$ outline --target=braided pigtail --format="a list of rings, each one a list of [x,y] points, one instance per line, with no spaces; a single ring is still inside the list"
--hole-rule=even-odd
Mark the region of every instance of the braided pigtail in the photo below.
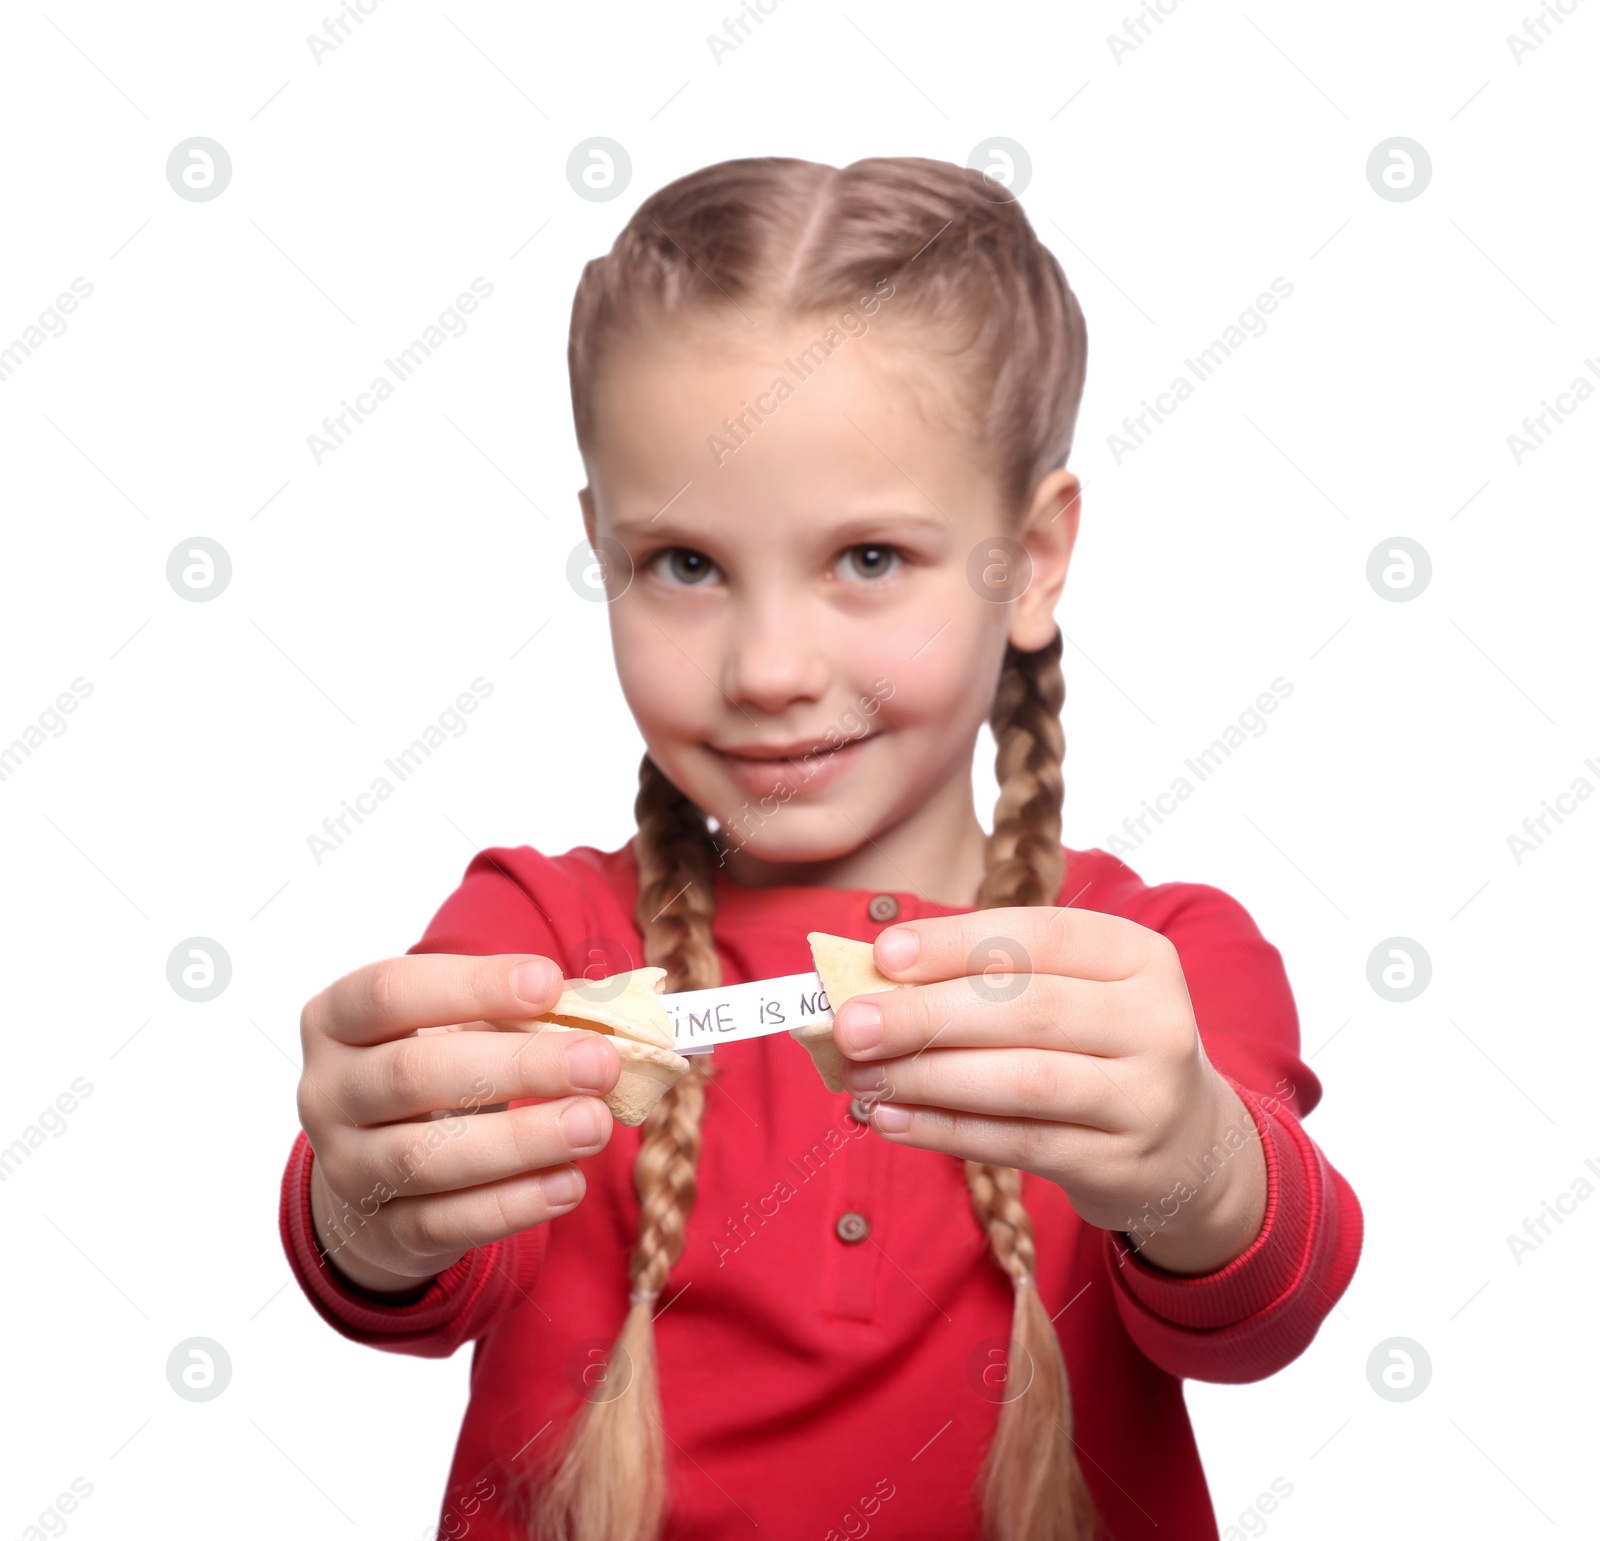
[[[690,1070],[666,1092],[644,1123],[633,1175],[641,1206],[638,1239],[631,1258],[629,1308],[609,1361],[604,1394],[587,1401],[579,1411],[566,1451],[535,1497],[532,1534],[541,1541],[656,1541],[668,1504],[662,1418],[653,1331],[658,1299],[684,1246],[687,1223],[695,1203],[709,1057],[694,1056]],[[635,849],[640,884],[636,912],[647,964],[667,968],[669,990],[709,988],[721,981],[712,936],[711,842],[702,814],[646,756],[641,765]]]
[[[993,830],[987,844],[987,869],[975,904],[978,909],[1054,903],[1063,878],[1060,838],[1062,829],[1064,735],[1061,719],[1065,685],[1061,669],[1062,639],[1059,630],[1051,643],[1033,654],[1008,647],[989,722],[996,745],[996,777],[999,787]]]
[[[1013,1281],[1015,1294],[1006,1383],[1008,1390],[980,1479],[985,1535],[992,1541],[1089,1541],[1095,1530],[1094,1506],[1075,1454],[1069,1384],[1059,1339],[1037,1292],[1034,1229],[1021,1200],[1021,1174],[1015,1169],[968,1161],[964,1164],[974,1213],[998,1263]],[[996,743],[999,792],[986,874],[978,894],[978,909],[1054,903],[1062,883],[1061,828],[1064,740],[1060,715],[1065,690],[1060,664],[1062,642],[1059,632],[1049,646],[1030,654],[1009,647],[990,720]]]

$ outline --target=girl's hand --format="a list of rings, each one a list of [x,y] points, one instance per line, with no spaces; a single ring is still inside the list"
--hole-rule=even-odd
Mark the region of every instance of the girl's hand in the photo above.
[[[836,1015],[834,1038],[847,1058],[846,1085],[875,1102],[873,1125],[893,1142],[1029,1171],[1059,1184],[1083,1219],[1106,1230],[1129,1232],[1142,1256],[1175,1273],[1213,1272],[1245,1251],[1260,1231],[1266,1205],[1266,1171],[1254,1118],[1204,1054],[1176,950],[1163,936],[1124,919],[1086,910],[1027,906],[898,924],[878,936],[874,958],[884,975],[919,987],[853,998]]]
[[[299,1115],[315,1153],[311,1195],[318,1239],[340,1272],[367,1289],[389,1292],[416,1290],[472,1249],[572,1210],[585,1194],[584,1177],[571,1161],[603,1149],[612,1134],[612,1116],[600,1097],[615,1084],[620,1068],[616,1052],[603,1035],[586,1031],[529,1034],[492,1030],[493,1020],[529,1020],[554,1006],[562,988],[561,969],[535,955],[463,956],[433,954],[392,958],[351,972],[310,1001],[302,1012],[303,1071],[298,1090]],[[496,1105],[529,1097],[557,1099],[512,1110]]]

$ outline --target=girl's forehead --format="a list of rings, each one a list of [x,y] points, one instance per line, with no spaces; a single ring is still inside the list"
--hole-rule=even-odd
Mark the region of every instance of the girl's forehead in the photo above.
[[[699,341],[680,332],[635,341],[612,355],[598,382],[593,439],[585,454],[599,517],[609,525],[658,524],[670,514],[717,518],[739,513],[828,510],[842,520],[888,510],[949,524],[958,509],[993,513],[999,497],[996,479],[943,378],[951,363],[876,334],[837,336],[832,351],[818,351],[808,340],[817,327],[804,322],[750,328],[744,335],[723,327]]]

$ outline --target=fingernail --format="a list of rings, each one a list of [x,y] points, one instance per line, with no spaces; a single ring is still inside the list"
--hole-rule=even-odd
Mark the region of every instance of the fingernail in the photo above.
[[[884,1072],[882,1064],[870,1062],[865,1064],[846,1063],[842,1077],[851,1090],[858,1092],[868,1092],[880,1089],[884,1084]]]
[[[604,1131],[604,1124],[597,1104],[589,1098],[572,1102],[558,1115],[563,1131],[571,1146],[576,1149],[587,1148],[598,1143]]]
[[[875,945],[876,956],[881,967],[888,971],[901,971],[915,963],[921,947],[916,933],[904,928],[895,928],[882,933],[877,939]]]
[[[569,1082],[575,1089],[598,1092],[606,1090],[612,1081],[611,1060],[615,1052],[599,1041],[596,1035],[586,1033],[567,1046],[564,1052],[564,1062]]]
[[[896,1134],[907,1132],[912,1117],[907,1109],[894,1104],[882,1103],[874,1107],[871,1115],[875,1126],[883,1133]]]
[[[511,984],[513,992],[520,1001],[543,1009],[549,1002],[551,995],[559,989],[561,978],[554,964],[548,960],[540,958],[521,963],[512,969]]]
[[[846,1050],[862,1051],[874,1046],[881,1040],[883,1024],[881,1013],[877,1007],[865,1002],[849,1001],[837,1012],[835,1027],[837,1036]]]
[[[578,1172],[570,1167],[543,1174],[540,1180],[546,1202],[553,1207],[564,1207],[573,1203],[579,1198],[583,1188],[583,1182]]]

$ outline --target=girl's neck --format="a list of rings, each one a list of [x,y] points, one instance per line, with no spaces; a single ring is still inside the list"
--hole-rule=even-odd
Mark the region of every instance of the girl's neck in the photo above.
[[[962,909],[973,906],[986,868],[986,837],[973,806],[970,773],[952,778],[904,821],[867,839],[846,855],[813,862],[771,862],[743,850],[728,854],[724,868],[734,881],[750,889],[789,885],[909,892],[936,903]]]

